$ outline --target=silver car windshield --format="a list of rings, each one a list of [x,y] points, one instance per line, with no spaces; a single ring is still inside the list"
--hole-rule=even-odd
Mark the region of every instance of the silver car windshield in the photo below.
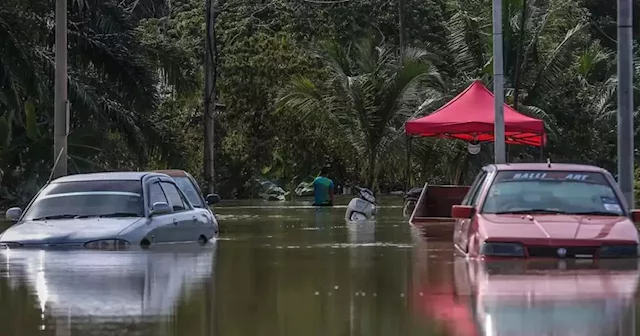
[[[191,179],[185,176],[179,177],[173,177],[174,180],[179,187],[185,194],[194,207],[203,208],[204,206],[199,193],[191,181]]]
[[[27,210],[23,218],[25,220],[38,220],[99,217],[144,217],[144,205],[142,194],[141,182],[137,180],[126,181],[112,180],[104,181],[86,181],[55,183],[49,185],[41,192],[33,203]]]
[[[530,212],[620,216],[625,213],[624,208],[610,184],[603,174],[596,172],[530,171],[502,171],[497,174],[495,179],[487,194],[482,211],[489,214],[510,213],[526,213]]]

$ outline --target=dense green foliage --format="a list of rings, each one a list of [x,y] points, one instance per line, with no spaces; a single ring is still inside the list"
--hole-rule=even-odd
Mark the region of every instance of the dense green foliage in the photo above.
[[[216,188],[225,197],[247,197],[256,195],[254,177],[265,177],[288,189],[329,165],[336,183],[366,183],[384,190],[400,189],[404,186],[405,145],[401,135],[405,118],[431,113],[477,78],[492,86],[491,0],[405,0],[405,34],[407,46],[400,57],[397,0],[338,1],[242,0],[217,1],[218,99],[227,107],[216,115]],[[71,106],[70,172],[122,169],[184,168],[199,177],[202,173],[202,103],[205,24],[203,0],[74,0],[69,6],[69,94]],[[545,150],[552,160],[599,164],[616,172],[616,1],[599,0],[504,0],[505,89],[507,101],[523,113],[545,118],[551,142]],[[7,0],[0,8],[0,201],[23,204],[48,177],[52,165],[53,97],[53,3],[34,0]],[[471,179],[478,167],[491,161],[492,147],[485,144],[479,156],[468,155],[462,142],[421,138],[413,143],[413,185],[427,180],[437,183],[463,183]],[[511,161],[537,159],[538,149],[509,146]],[[640,71],[636,70],[635,104],[640,103]],[[636,25],[635,67],[640,66],[638,43],[640,36]]]

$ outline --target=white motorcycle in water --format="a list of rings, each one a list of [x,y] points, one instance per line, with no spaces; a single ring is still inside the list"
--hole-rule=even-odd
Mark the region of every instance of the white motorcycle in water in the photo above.
[[[376,216],[377,212],[377,204],[376,199],[372,191],[366,188],[355,187],[358,191],[358,197],[353,198],[349,203],[346,210],[345,219],[349,221],[356,221],[371,220]]]

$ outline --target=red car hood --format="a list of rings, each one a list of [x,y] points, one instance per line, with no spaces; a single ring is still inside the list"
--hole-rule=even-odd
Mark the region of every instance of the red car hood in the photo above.
[[[588,216],[553,214],[538,214],[532,215],[478,214],[479,233],[485,238],[507,238],[540,239],[595,240],[618,241],[638,241],[638,232],[634,225],[626,216]]]

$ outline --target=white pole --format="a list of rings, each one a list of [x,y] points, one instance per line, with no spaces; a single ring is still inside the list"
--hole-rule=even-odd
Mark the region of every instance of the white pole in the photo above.
[[[501,0],[493,0],[493,55],[494,87],[495,118],[494,125],[494,151],[495,163],[497,164],[506,162],[504,113],[503,107],[504,103],[504,89],[503,84],[504,80],[503,67],[503,45],[502,22],[502,5]]]
[[[618,103],[617,125],[618,133],[618,145],[617,149],[618,159],[618,182],[629,207],[634,209],[634,139],[633,98],[632,94],[633,82],[632,35],[633,20],[632,17],[632,0],[618,0],[618,63],[617,67],[618,79],[618,89],[617,93]]]
[[[60,157],[54,167],[54,178],[67,175],[67,159],[68,155],[67,146],[68,122],[67,83],[67,0],[56,0],[55,15],[55,90],[54,113],[54,162]]]

